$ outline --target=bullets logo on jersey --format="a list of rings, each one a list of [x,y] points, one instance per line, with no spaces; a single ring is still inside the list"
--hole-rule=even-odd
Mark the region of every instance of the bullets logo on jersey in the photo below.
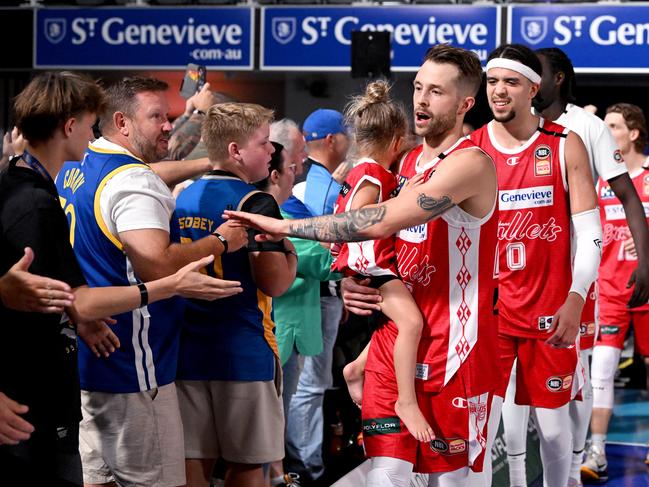
[[[540,145],[535,148],[534,155],[534,173],[536,177],[548,176],[552,176],[552,151],[548,145]]]

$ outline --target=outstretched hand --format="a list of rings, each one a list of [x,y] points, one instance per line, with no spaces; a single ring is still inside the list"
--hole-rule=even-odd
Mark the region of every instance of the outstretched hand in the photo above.
[[[267,241],[278,241],[288,235],[288,228],[287,221],[256,214],[238,211],[225,210],[223,216],[225,219],[238,222],[243,225],[260,231],[261,233],[255,237],[255,240],[260,242]]]
[[[211,300],[219,299],[231,296],[243,292],[240,281],[233,281],[213,278],[199,271],[214,261],[214,256],[208,256],[186,265],[174,274],[176,281],[175,290],[178,295],[188,298]]]
[[[34,259],[34,254],[31,248],[25,247],[23,256],[5,275],[0,278],[0,299],[6,307],[20,311],[47,313],[62,313],[65,307],[71,306],[74,296],[69,285],[64,282],[32,274],[28,270]]]
[[[101,319],[77,324],[77,334],[84,342],[97,358],[103,357],[108,358],[115,350],[121,346],[119,339],[109,326],[114,325],[118,322],[112,318]]]
[[[6,444],[13,445],[17,444],[21,441],[29,439],[30,435],[34,431],[34,427],[20,416],[28,412],[28,407],[20,404],[7,397],[4,393],[0,392],[0,445]]]

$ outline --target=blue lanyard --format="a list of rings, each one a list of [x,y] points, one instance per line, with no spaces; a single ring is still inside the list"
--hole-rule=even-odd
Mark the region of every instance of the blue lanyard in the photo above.
[[[41,163],[32,155],[25,149],[21,157],[26,164],[32,169],[38,173],[46,179],[50,181],[54,184],[53,179]]]

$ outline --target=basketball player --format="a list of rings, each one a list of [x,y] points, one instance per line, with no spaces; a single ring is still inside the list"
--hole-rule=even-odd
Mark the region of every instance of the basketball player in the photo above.
[[[497,396],[503,397],[513,364],[517,360],[503,410],[511,486],[526,486],[524,452],[514,450],[510,437],[527,428],[527,410],[519,411],[515,404],[532,406],[540,436],[545,486],[567,486],[571,459],[571,441],[568,403],[582,384],[583,378],[576,374],[579,363],[575,346],[585,297],[596,275],[600,258],[601,228],[596,208],[596,199],[588,164],[588,157],[580,138],[561,126],[533,115],[531,111],[531,103],[539,88],[542,68],[534,52],[523,45],[502,45],[490,54],[487,66],[487,97],[495,120],[471,134],[471,138],[494,159],[498,173],[499,197],[499,324],[501,364],[505,377]],[[577,248],[574,266],[571,272],[571,222],[574,227],[573,245]],[[494,411],[500,409],[500,397],[494,400]]]
[[[464,114],[473,106],[482,75],[479,59],[466,50],[439,44],[429,50],[414,82],[414,109],[415,131],[425,142],[405,155],[400,173],[403,181],[423,173],[425,182],[413,191],[405,191],[387,202],[344,213],[310,219],[283,221],[237,212],[226,212],[230,216],[268,233],[266,239],[290,235],[322,241],[349,242],[385,238],[401,229],[396,242],[397,264],[402,279],[410,289],[424,317],[424,327],[418,349],[418,404],[437,437],[429,443],[421,443],[409,434],[393,409],[398,394],[392,357],[397,328],[390,321],[373,335],[366,367],[362,417],[366,450],[372,461],[367,486],[408,486],[414,464],[418,471],[430,473],[430,486],[466,485],[470,469],[481,470],[484,456],[488,406],[498,379],[496,327],[492,304],[495,283],[493,270],[496,247],[496,177],[492,161],[470,141],[461,136]]]

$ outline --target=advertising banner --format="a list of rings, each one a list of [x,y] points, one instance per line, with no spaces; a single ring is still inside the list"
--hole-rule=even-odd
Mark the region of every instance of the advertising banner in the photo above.
[[[169,68],[182,69],[190,62],[224,70],[249,70],[253,68],[254,26],[253,8],[243,7],[206,8],[148,8],[37,9],[35,17],[35,34],[34,67],[39,68],[131,69]]]
[[[561,5],[509,6],[508,25],[508,42],[525,44],[535,49],[545,47],[559,47],[570,57],[577,72],[604,73],[649,73],[649,5],[629,5],[608,3],[597,5],[587,4]]]
[[[500,8],[493,6],[420,6],[409,5],[393,7],[306,7],[302,8],[280,7],[266,7],[262,9],[261,28],[261,54],[260,66],[261,70],[326,71],[349,71],[351,60],[351,31],[391,31],[391,65],[393,71],[416,71],[421,64],[423,56],[428,48],[439,43],[447,43],[475,51],[484,65],[488,53],[500,43]]]

